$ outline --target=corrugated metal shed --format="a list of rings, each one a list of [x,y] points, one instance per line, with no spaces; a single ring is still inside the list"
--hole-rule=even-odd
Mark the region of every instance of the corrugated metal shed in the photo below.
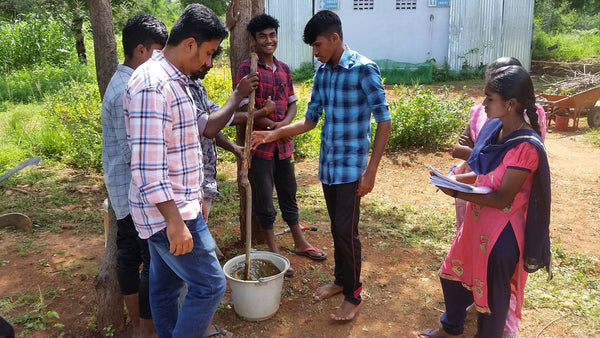
[[[531,61],[531,52],[534,0],[451,0],[448,57],[448,64],[452,70],[460,70],[464,64],[475,67],[488,64],[501,56],[513,56],[519,59],[525,68],[529,69]]]
[[[298,68],[302,62],[312,61],[313,60],[311,47],[305,44],[302,40],[303,31],[306,24],[313,14],[313,4],[312,0],[265,0],[265,12],[274,17],[280,21],[280,26],[278,30],[278,46],[275,53],[275,57],[286,63],[292,70]]]

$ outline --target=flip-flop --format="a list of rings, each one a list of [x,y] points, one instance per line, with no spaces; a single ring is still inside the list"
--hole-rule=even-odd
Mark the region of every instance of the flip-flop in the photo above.
[[[328,254],[315,247],[310,247],[302,250],[298,251],[293,250],[292,252],[297,255],[302,256],[304,256],[316,261],[321,261],[326,259]],[[308,253],[311,252],[321,253],[321,255],[319,256],[315,256]]]
[[[215,330],[215,331],[204,335],[203,338],[229,338],[233,337],[233,333],[221,328],[220,326],[216,324],[212,324]]]
[[[417,334],[417,337],[422,338],[427,338],[427,337],[431,338],[435,338],[454,337],[461,337],[464,335],[451,335],[446,333],[443,329],[444,328],[438,328],[442,331],[447,334],[443,336],[442,336],[436,333],[435,333],[438,329],[427,329],[422,331]]]
[[[418,333],[417,337],[422,338],[428,337],[435,338],[441,338],[443,337],[433,332],[437,330],[438,329],[427,329]]]

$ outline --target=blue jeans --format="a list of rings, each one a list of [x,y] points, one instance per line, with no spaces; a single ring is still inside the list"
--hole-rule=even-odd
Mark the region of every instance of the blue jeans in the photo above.
[[[201,215],[197,219],[185,222],[192,236],[194,244],[191,252],[180,256],[175,256],[169,252],[170,246],[165,229],[151,236],[148,240],[151,258],[150,267],[150,303],[157,334],[159,338],[168,337],[202,337],[210,323],[213,315],[221,300],[226,288],[226,280],[215,253],[215,243]],[[188,286],[188,292],[179,312],[178,298],[185,282]]]

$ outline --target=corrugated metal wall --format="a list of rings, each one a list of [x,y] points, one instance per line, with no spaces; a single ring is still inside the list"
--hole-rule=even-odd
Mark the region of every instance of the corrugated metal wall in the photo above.
[[[519,59],[525,68],[529,69],[531,60],[531,52],[534,0],[451,0],[448,58],[448,64],[452,70],[460,70],[465,63],[471,66],[476,67],[482,64],[486,65],[501,56],[513,56]]]
[[[275,53],[276,57],[287,64],[292,70],[298,68],[302,62],[313,62],[312,49],[302,41],[302,35],[306,24],[313,14],[313,4],[312,0],[265,0],[265,12],[279,20],[280,24],[278,31],[278,47]]]

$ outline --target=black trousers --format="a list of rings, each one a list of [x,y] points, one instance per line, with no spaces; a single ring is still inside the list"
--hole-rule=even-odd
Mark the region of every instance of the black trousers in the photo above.
[[[273,229],[273,224],[276,218],[277,213],[273,203],[273,187],[276,188],[279,206],[283,219],[289,226],[299,224],[299,216],[296,198],[297,186],[294,165],[291,158],[292,157],[280,160],[277,155],[277,150],[271,160],[253,157],[250,170],[252,187],[252,209],[261,228],[266,229]]]
[[[152,319],[149,301],[149,276],[150,256],[147,241],[139,237],[133,221],[131,215],[117,221],[118,228],[117,237],[117,276],[120,288],[123,295],[130,295],[138,292],[140,317],[144,319]],[[140,265],[142,265],[142,269],[140,274]]]
[[[475,337],[502,337],[509,308],[511,291],[510,281],[519,259],[520,254],[516,237],[509,222],[503,230],[489,255],[487,272],[488,286],[488,302],[491,314],[478,314],[478,330]],[[442,316],[440,320],[445,331],[451,334],[462,334],[464,329],[464,321],[466,317],[466,309],[473,301],[473,292],[463,287],[461,282],[441,278],[441,282],[446,306],[446,311]]]
[[[362,284],[360,280],[361,264],[361,245],[359,237],[358,227],[360,211],[360,196],[357,195],[358,181],[352,183],[332,185],[322,184],[325,199],[331,223],[331,231],[334,243],[334,250],[335,266],[334,273],[336,285],[343,286],[343,292],[345,300],[353,304],[358,305],[361,301]]]

